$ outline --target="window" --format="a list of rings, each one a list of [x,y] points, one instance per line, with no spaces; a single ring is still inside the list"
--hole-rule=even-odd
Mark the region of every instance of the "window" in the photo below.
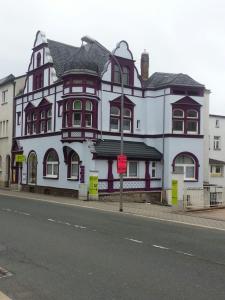
[[[137,130],[140,130],[140,120],[137,120],[136,127]]]
[[[58,156],[55,150],[50,150],[49,152],[48,150],[47,157],[45,163],[45,170],[44,174],[46,177],[53,178],[58,178],[59,168],[59,163]]]
[[[184,110],[179,108],[175,108],[173,109],[172,120],[172,127],[173,133],[188,134],[198,134],[199,130],[199,113],[197,110],[193,109],[186,109]]]
[[[153,161],[151,164],[151,176],[152,178],[156,178],[156,162]]]
[[[118,65],[114,65],[114,83],[121,83],[120,69],[119,69]]]
[[[124,131],[127,132],[131,132],[131,110],[127,108],[124,108]]]
[[[120,131],[120,109],[118,107],[112,106],[110,109],[110,131]]]
[[[219,136],[214,136],[214,150],[221,150],[221,137]]]
[[[122,72],[123,70],[123,77],[124,85],[129,85],[129,69],[127,67],[123,67]]]
[[[91,101],[87,100],[85,106],[85,127],[92,127],[92,112],[93,108],[92,103]]]
[[[72,151],[69,157],[68,174],[68,178],[71,179],[78,179],[79,177],[79,157],[77,153],[73,151]]]
[[[216,176],[221,177],[223,176],[223,165],[212,165],[211,164],[210,169],[211,176],[215,176],[216,178]]]
[[[36,153],[32,151],[29,155],[28,160],[28,184],[36,184],[37,178],[37,157]]]
[[[173,132],[176,133],[183,133],[184,131],[184,111],[179,109],[175,109],[174,111],[173,109]]]
[[[75,100],[73,103],[73,126],[76,127],[81,127],[82,121],[82,104],[80,100]]]
[[[6,91],[2,91],[2,104],[7,103],[8,99],[8,90],[4,90]]]
[[[220,126],[219,121],[220,120],[216,119],[215,126],[217,128],[221,127]]]
[[[184,174],[184,180],[195,180],[195,163],[194,159],[190,156],[186,155],[179,155],[175,160],[175,165],[174,169],[175,173],[180,174]]]
[[[37,67],[40,67],[41,63],[41,55],[40,51],[37,55]]]
[[[127,174],[126,172],[125,177],[127,177],[131,178],[138,177],[138,162],[134,161],[128,161],[127,164]]]
[[[17,125],[21,125],[21,112],[17,112]]]
[[[2,156],[0,154],[0,172],[2,172]]]
[[[58,117],[62,117],[63,110],[63,106],[62,103],[58,103]]]
[[[198,112],[195,110],[188,110],[187,113],[187,133],[194,134],[198,133]]]

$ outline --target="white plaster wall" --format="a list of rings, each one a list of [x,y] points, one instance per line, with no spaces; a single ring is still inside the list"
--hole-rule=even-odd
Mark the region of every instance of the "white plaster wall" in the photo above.
[[[210,114],[209,119],[209,133],[210,139],[208,143],[209,155],[210,158],[223,161],[225,162],[225,116],[211,116]],[[214,136],[220,136],[221,138],[221,150],[214,150],[213,139],[214,141]],[[216,128],[216,120],[219,120],[219,124],[220,124],[219,128]]]
[[[48,68],[44,70],[44,87],[48,86],[49,74],[49,69]]]
[[[79,181],[71,181],[67,180],[67,166],[64,161],[63,146],[68,146],[76,151],[78,154],[82,163],[85,167],[85,182],[88,183],[89,170],[95,170],[95,163],[92,159],[92,155],[89,148],[89,143],[78,143],[62,144],[60,141],[60,136],[52,136],[51,138],[47,137],[26,139],[20,141],[22,147],[23,147],[25,156],[27,157],[32,149],[36,152],[38,158],[37,175],[37,185],[44,186],[56,187],[61,188],[78,189]],[[43,178],[43,162],[44,156],[46,152],[49,148],[53,148],[57,151],[59,158],[59,180]],[[23,172],[25,178],[27,173],[27,164],[25,163],[23,167]],[[26,181],[24,177],[23,183],[26,184]]]
[[[186,186],[189,187],[202,187],[203,185],[204,160],[204,150],[203,139],[185,138],[166,138],[165,141],[165,158],[164,156],[165,162],[164,168],[165,182],[165,188],[171,188],[172,172],[172,164],[174,157],[178,154],[182,152],[189,152],[195,155],[198,159],[200,167],[199,168],[199,177],[197,182],[187,182]]]
[[[128,49],[128,44],[126,42],[122,41],[118,43],[115,50],[113,51],[114,55],[128,59],[132,59],[132,57],[131,53]]]

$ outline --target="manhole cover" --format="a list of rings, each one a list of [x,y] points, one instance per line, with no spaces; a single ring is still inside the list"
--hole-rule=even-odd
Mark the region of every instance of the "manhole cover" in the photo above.
[[[11,273],[7,270],[1,267],[0,268],[0,278],[12,276],[12,273]]]

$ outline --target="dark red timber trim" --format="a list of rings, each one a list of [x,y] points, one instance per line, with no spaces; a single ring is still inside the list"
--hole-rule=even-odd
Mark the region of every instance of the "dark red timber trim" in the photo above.
[[[200,165],[198,159],[193,153],[189,152],[181,152],[177,154],[174,158],[172,164],[173,172],[175,169],[175,161],[177,157],[182,155],[191,157],[194,161],[195,165],[195,177],[196,181],[198,181],[199,173],[199,169]]]
[[[111,192],[113,191],[113,179],[114,181],[112,169],[113,161],[114,160],[110,159],[108,161],[108,191]]]
[[[145,161],[145,188],[146,190],[150,190],[150,179],[151,181],[149,170],[149,161]]]

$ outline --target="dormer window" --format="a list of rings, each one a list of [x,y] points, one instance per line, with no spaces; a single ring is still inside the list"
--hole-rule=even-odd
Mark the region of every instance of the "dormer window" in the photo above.
[[[37,68],[40,67],[41,63],[41,55],[40,51],[37,55]]]
[[[132,84],[130,82],[130,69],[126,66],[121,66],[122,71],[123,75],[123,83],[124,85],[128,85]],[[118,65],[114,65],[114,81],[113,79],[114,83],[122,84],[121,83],[121,76],[120,69]]]

